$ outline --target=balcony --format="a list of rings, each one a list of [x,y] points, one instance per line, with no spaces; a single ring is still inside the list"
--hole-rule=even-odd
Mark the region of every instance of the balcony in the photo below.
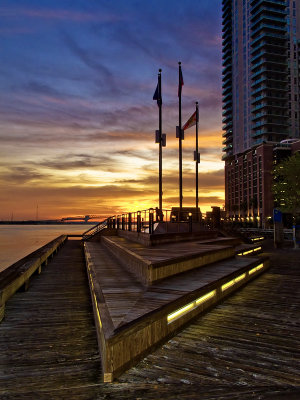
[[[256,12],[257,8],[263,4],[264,4],[264,7],[268,7],[269,6],[275,8],[277,9],[275,10],[281,10],[285,11],[286,3],[286,1],[275,1],[268,0],[270,1],[264,0],[262,0],[258,1],[254,0],[250,3],[251,5],[251,13],[252,13]]]
[[[232,127],[232,121],[231,121],[226,124],[222,126],[222,130],[226,131],[230,128]]]
[[[267,85],[264,85],[260,87],[255,90],[254,89],[251,93],[251,96],[253,96],[258,93],[260,93],[260,92],[269,88]]]
[[[232,136],[233,131],[234,130],[230,129],[229,130],[222,133],[222,137],[227,137]]]
[[[260,41],[261,39],[270,38],[280,39],[285,41],[287,39],[287,35],[285,34],[278,34],[270,32],[265,32],[263,33],[252,40],[251,46],[253,47],[256,43]]]
[[[222,151],[225,152],[226,150],[226,152],[230,150],[232,150],[233,146],[234,145],[231,144],[227,145],[228,146],[222,148]]]
[[[226,108],[222,113],[223,116],[229,114],[227,113],[231,113],[232,109],[232,107],[224,107],[223,105],[223,109]]]
[[[268,104],[267,103],[263,103],[259,105],[258,105],[251,110],[251,112],[256,112],[257,110],[261,110],[263,108],[268,107]]]
[[[282,58],[286,59],[287,55],[281,52],[274,53],[276,52],[269,51],[264,47],[266,46],[261,46],[264,48],[260,52],[252,56],[250,60],[253,63],[258,59],[263,56],[266,57],[272,57],[276,58],[275,62],[276,60],[277,62],[277,58]],[[252,52],[253,54],[253,51]]]
[[[256,11],[253,13],[252,11],[252,15],[250,19],[252,21],[260,14],[266,12],[275,14],[279,16],[281,16],[282,20],[286,15],[286,13],[285,9],[277,8],[273,7],[269,7],[264,5]]]
[[[251,32],[251,37],[253,37],[259,32],[264,29],[268,30],[266,32],[271,33],[273,33],[268,31],[271,30],[278,31],[284,33],[286,32],[286,28],[284,25],[284,27],[277,25],[262,23],[264,24],[261,24],[255,29]]]
[[[222,101],[224,102],[222,103],[226,103],[228,100],[232,101],[232,94],[230,91],[226,96],[224,96]]]
[[[286,25],[286,19],[281,17],[277,17],[272,15],[269,13],[268,14],[264,14],[259,17],[260,18],[255,19],[255,18],[253,15],[251,19],[252,23],[252,29],[259,23],[264,20],[281,23],[281,24]],[[266,10],[264,9],[260,11],[266,12]]]
[[[222,66],[225,66],[229,61],[230,66],[232,63],[232,57],[231,52],[229,55],[224,58],[223,59]]]
[[[232,119],[232,114],[228,114],[227,116],[222,119],[222,123],[226,123],[228,121]]]
[[[251,104],[254,104],[268,97],[270,97],[266,95],[268,94],[262,94],[262,95],[255,97],[251,102]]]

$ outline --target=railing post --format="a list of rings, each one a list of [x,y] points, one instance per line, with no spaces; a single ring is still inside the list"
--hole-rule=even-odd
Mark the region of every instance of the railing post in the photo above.
[[[122,230],[125,230],[125,217],[123,213],[122,216]]]
[[[149,211],[149,234],[153,234],[154,223],[153,218],[153,210],[154,212],[153,208],[150,208]]]
[[[114,217],[113,215],[113,229],[115,229],[116,225],[115,215]]]
[[[128,231],[131,231],[132,229],[132,213],[128,213]]]
[[[189,231],[191,234],[192,230],[192,213],[190,213],[188,214],[189,226]]]
[[[137,213],[137,232],[141,232],[141,213],[139,210]]]
[[[120,227],[120,222],[119,215],[117,215],[116,223],[117,225],[117,231]]]

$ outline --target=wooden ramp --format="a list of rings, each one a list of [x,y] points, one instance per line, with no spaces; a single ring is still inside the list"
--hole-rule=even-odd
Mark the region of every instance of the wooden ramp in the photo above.
[[[10,393],[18,394],[27,391],[33,392],[30,398],[35,399],[41,397],[33,395],[35,391],[56,391],[63,388],[89,385],[101,379],[101,365],[98,350],[89,290],[82,248],[80,241],[74,240],[69,240],[43,270],[41,274],[32,278],[29,290],[25,292],[19,292],[6,303],[6,310],[5,317],[0,326],[0,398],[4,399]]]

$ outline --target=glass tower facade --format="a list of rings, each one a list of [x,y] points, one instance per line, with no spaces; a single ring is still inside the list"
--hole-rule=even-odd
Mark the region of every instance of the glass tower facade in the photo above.
[[[300,0],[222,0],[223,20],[222,36],[223,56],[223,160],[225,160],[225,186],[226,208],[230,216],[241,218],[259,218],[271,212],[266,206],[265,202],[272,203],[272,199],[264,191],[271,191],[271,177],[267,178],[266,173],[271,173],[273,148],[284,139],[300,137],[300,109],[299,104],[300,86],[299,82],[300,24]]]

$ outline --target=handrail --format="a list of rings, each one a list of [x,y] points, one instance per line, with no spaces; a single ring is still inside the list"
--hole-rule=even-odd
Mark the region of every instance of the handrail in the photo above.
[[[82,234],[82,240],[86,240],[90,238],[99,232],[108,227],[108,219],[107,219],[103,221],[94,226]]]
[[[93,230],[98,226],[104,223],[106,220],[104,220],[100,222],[95,225],[94,225],[86,231],[82,233],[82,236],[86,235],[86,234],[92,230]]]

